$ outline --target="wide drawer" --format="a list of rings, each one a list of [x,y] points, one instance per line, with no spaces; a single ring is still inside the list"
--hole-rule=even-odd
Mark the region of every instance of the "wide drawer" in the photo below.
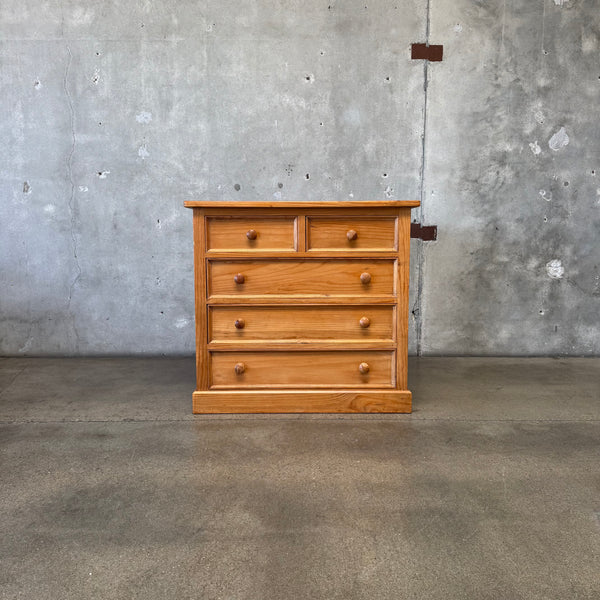
[[[259,260],[251,261],[208,261],[208,298],[218,297],[267,296],[393,296],[395,292],[395,280],[396,260],[290,260],[283,259],[276,261]]]
[[[246,251],[250,252],[263,251],[293,251],[297,249],[297,236],[296,217],[259,218],[217,217],[206,217],[206,243],[208,252]]]
[[[296,352],[211,352],[210,369],[210,389],[239,388],[392,388],[395,384],[394,368],[395,364],[395,353],[391,351],[353,351],[309,352],[300,351]]]
[[[349,251],[394,251],[398,249],[396,217],[341,217],[333,218],[307,217],[307,249],[319,251],[324,250]]]
[[[372,306],[306,306],[302,307],[282,306],[235,306],[209,306],[209,342],[262,341],[304,342],[317,341],[361,341],[391,343],[395,340],[395,309],[394,305]]]

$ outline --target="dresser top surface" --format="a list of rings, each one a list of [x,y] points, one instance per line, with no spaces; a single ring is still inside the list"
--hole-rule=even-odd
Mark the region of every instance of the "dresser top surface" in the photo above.
[[[328,208],[411,208],[420,206],[420,201],[416,200],[389,200],[367,201],[356,201],[352,200],[344,201],[239,201],[200,201],[192,200],[184,202],[184,206],[188,208],[283,208],[305,209]]]

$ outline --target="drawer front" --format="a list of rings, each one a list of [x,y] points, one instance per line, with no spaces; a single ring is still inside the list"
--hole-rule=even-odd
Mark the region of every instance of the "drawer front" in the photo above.
[[[207,251],[225,252],[230,251],[293,251],[297,249],[296,217],[278,218],[243,218],[207,217],[206,233]]]
[[[281,306],[259,307],[243,306],[238,307],[220,306],[211,306],[209,310],[209,341],[293,341],[362,341],[392,343],[395,339],[395,306],[345,306],[317,307],[313,306],[299,307]]]
[[[208,261],[208,297],[274,296],[393,296],[395,292],[395,282],[396,260],[284,260],[274,261]]]
[[[398,249],[397,236],[397,228],[396,217],[383,217],[375,218],[359,216],[355,217],[329,218],[307,217],[307,250],[366,251],[394,251]]]
[[[210,380],[212,389],[239,388],[392,388],[395,384],[395,353],[391,351],[305,352],[211,352]]]

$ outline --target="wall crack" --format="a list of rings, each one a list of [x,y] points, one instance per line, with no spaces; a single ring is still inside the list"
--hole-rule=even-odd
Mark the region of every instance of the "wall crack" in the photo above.
[[[417,240],[416,260],[417,264],[417,283],[416,297],[412,312],[413,318],[415,319],[416,351],[418,356],[422,356],[422,298],[424,278],[425,249],[423,240]],[[418,213],[418,222],[422,228],[425,219],[425,185],[426,151],[427,117],[428,103],[428,68],[429,60],[424,60],[424,95],[422,149],[420,180],[420,207]],[[426,11],[426,45],[429,46],[430,36],[430,0],[427,0]]]

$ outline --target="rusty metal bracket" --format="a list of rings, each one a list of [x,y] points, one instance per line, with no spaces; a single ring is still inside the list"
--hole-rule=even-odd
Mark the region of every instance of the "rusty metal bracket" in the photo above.
[[[422,59],[432,61],[430,62],[442,61],[443,57],[443,45],[430,45],[423,43],[413,43],[411,46],[411,59],[415,59],[417,60]]]
[[[411,238],[418,239],[425,241],[433,241],[437,240],[437,226],[423,226],[418,223],[411,223]]]

